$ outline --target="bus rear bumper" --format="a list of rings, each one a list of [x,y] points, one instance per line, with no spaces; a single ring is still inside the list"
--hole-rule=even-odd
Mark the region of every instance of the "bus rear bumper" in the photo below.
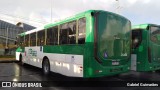
[[[85,77],[100,77],[107,76],[111,76],[123,73],[131,71],[130,70],[130,65],[126,64],[128,65],[115,66],[111,67],[104,67],[100,69],[95,70],[97,69],[91,69],[90,67],[89,72],[91,73],[87,73],[89,74]]]

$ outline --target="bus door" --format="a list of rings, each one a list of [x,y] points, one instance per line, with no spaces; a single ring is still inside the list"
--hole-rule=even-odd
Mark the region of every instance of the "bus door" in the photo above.
[[[131,70],[132,70],[136,71],[137,69],[138,55],[139,57],[138,53],[139,55],[139,47],[142,41],[142,30],[132,30],[132,48],[131,61]]]

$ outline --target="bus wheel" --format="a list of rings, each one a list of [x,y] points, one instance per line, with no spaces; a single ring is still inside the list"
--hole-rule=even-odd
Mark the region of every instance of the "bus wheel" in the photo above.
[[[50,72],[50,64],[48,59],[46,57],[43,61],[42,66],[42,71],[44,75],[48,75]]]
[[[20,53],[19,60],[20,65],[23,65],[24,64],[22,60],[22,55]]]

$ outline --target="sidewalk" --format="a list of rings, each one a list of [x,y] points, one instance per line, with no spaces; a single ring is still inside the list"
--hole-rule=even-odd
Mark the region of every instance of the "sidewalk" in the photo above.
[[[18,61],[14,58],[0,58],[0,63],[12,62],[16,62]]]

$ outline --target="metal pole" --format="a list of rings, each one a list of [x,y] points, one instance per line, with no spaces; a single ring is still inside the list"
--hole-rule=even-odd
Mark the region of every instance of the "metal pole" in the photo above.
[[[6,39],[6,49],[8,49],[8,29],[7,27]]]
[[[120,4],[119,5],[119,0],[115,0],[117,1],[116,13],[119,14]]]
[[[52,9],[53,5],[52,4],[52,0],[51,1],[51,23],[52,21]]]

